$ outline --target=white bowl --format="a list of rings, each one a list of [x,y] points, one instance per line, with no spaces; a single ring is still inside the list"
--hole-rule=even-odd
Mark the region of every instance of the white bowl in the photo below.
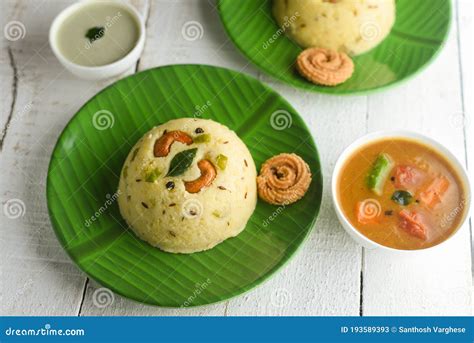
[[[466,172],[464,168],[454,155],[444,146],[430,138],[415,132],[404,130],[396,130],[394,131],[380,131],[368,134],[358,139],[346,148],[339,157],[334,168],[331,185],[333,204],[338,218],[344,228],[351,237],[359,244],[369,249],[377,248],[388,251],[395,252],[412,253],[422,250],[424,251],[439,247],[449,240],[460,231],[460,229],[469,215],[471,206],[471,189],[469,180]],[[446,158],[456,170],[461,182],[462,182],[466,193],[466,200],[465,211],[457,229],[452,235],[442,242],[432,247],[423,249],[409,250],[396,249],[382,245],[368,238],[359,231],[351,224],[342,211],[337,193],[337,184],[342,167],[351,155],[365,145],[372,142],[390,137],[395,138],[405,138],[417,141],[433,149]]]
[[[49,33],[49,42],[53,52],[62,65],[72,73],[77,76],[83,79],[96,80],[109,78],[120,74],[124,72],[134,65],[135,65],[141,54],[144,47],[145,37],[145,27],[144,22],[139,12],[131,5],[125,2],[111,1],[101,1],[104,2],[110,2],[127,10],[135,19],[139,26],[139,37],[134,48],[124,57],[110,64],[99,66],[85,66],[74,63],[65,57],[60,51],[57,44],[57,32],[64,20],[70,15],[81,8],[90,4],[94,0],[85,0],[76,3],[68,7],[58,14],[51,25]]]

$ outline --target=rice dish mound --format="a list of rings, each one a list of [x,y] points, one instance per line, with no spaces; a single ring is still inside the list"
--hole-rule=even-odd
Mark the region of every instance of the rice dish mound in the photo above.
[[[137,236],[154,246],[168,252],[179,253],[191,253],[210,249],[226,239],[238,235],[244,228],[255,208],[257,199],[256,182],[256,167],[248,149],[236,134],[225,126],[211,120],[184,118],[170,121],[154,128],[144,135],[131,150],[123,166],[120,178],[118,204],[123,217]],[[154,149],[160,137],[179,131],[184,135],[183,143],[177,140],[172,143],[166,156],[157,157]],[[208,175],[200,169],[206,167],[215,174],[211,183],[196,192],[196,184],[192,181]],[[169,176],[173,159],[177,167],[172,174],[178,173],[179,175]],[[188,163],[189,167],[181,168]],[[178,158],[185,155],[185,159]]]
[[[389,33],[395,21],[395,0],[273,0],[273,14],[277,22],[287,35],[304,48],[315,47],[328,49],[346,53],[350,55],[357,55],[372,49],[383,41]]]

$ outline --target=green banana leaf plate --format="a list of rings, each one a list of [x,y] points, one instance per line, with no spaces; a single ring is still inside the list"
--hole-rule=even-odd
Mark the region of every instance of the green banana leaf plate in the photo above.
[[[333,87],[317,86],[307,81],[299,75],[294,66],[297,57],[303,49],[283,34],[272,16],[272,0],[219,0],[218,7],[221,19],[229,37],[245,56],[266,73],[290,85],[317,92],[339,95],[348,94],[364,94],[391,86],[409,78],[426,67],[438,54],[447,38],[451,19],[451,0],[396,0],[396,21],[388,37],[378,46],[364,54],[354,57],[355,70],[353,76],[343,84]]]
[[[97,94],[80,109],[61,134],[52,155],[47,178],[47,199],[51,220],[58,239],[75,263],[93,279],[119,294],[137,301],[167,307],[181,307],[202,305],[221,301],[242,293],[261,283],[281,267],[295,252],[313,227],[320,207],[322,192],[322,178],[319,157],[310,132],[297,112],[278,94],[255,79],[227,69],[201,65],[178,65],[151,69],[120,80]],[[243,232],[208,251],[191,254],[174,254],[163,252],[138,239],[128,228],[121,216],[115,198],[121,168],[131,148],[142,135],[155,126],[176,118],[193,116],[211,119],[227,126],[235,131],[247,145],[258,167],[268,158],[282,152],[295,152],[309,164],[314,178],[306,196],[295,204],[279,207],[259,201],[256,209]]]

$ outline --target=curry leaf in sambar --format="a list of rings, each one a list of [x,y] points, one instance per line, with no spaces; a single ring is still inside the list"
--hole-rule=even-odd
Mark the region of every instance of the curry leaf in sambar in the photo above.
[[[197,148],[185,150],[175,155],[171,161],[169,170],[166,176],[178,176],[182,174],[189,168],[193,161],[197,152]]]
[[[400,205],[405,206],[411,203],[413,199],[413,198],[412,194],[406,191],[402,190],[398,190],[394,192],[391,198],[392,200]]]

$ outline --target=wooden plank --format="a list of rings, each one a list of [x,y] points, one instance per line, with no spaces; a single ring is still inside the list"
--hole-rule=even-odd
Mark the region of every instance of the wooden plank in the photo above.
[[[40,2],[35,7],[31,1],[12,1],[1,7],[10,9],[9,13],[2,13],[2,22],[20,21],[26,30],[23,38],[7,43],[11,61],[5,64],[12,69],[1,76],[13,86],[12,73],[16,73],[17,83],[16,97],[12,116],[6,132],[0,157],[0,170],[2,177],[0,183],[0,196],[4,214],[0,220],[2,231],[1,240],[2,280],[9,280],[2,284],[2,296],[3,314],[14,315],[77,315],[82,298],[85,276],[69,259],[57,240],[50,225],[45,198],[45,183],[50,156],[54,145],[63,127],[84,102],[112,81],[94,82],[79,80],[65,71],[53,55],[48,45],[48,33],[50,24],[55,16],[73,0],[69,1]],[[6,124],[5,116],[9,106],[2,105],[2,124]],[[13,92],[9,88],[5,93],[11,104]],[[16,208],[21,212],[12,212]],[[2,60],[6,59],[2,52]],[[10,213],[5,212],[10,207]]]
[[[227,315],[359,315],[360,288],[361,250],[344,231],[336,218],[331,201],[330,180],[333,167],[343,147],[365,132],[366,97],[329,97],[312,93],[305,93],[300,90],[277,83],[271,83],[271,87],[282,94],[304,118],[315,138],[323,166],[324,184],[323,201],[319,217],[308,239],[288,265],[268,282],[245,295],[231,300],[227,309]]]
[[[10,63],[12,62],[11,55],[11,51],[7,48],[7,44],[5,44],[5,40],[2,40],[0,52],[0,75],[2,76],[0,80],[0,88],[3,98],[0,104],[0,126],[3,130],[0,134],[0,146],[3,142],[3,138],[10,120],[11,120],[12,112],[13,99],[16,98],[17,81],[14,77],[14,66]]]
[[[54,236],[48,218],[44,194],[47,166],[54,143],[69,119],[85,101],[113,80],[98,82],[81,81],[65,72],[52,55],[47,42],[47,31],[54,16],[72,0],[49,3],[41,2],[35,7],[28,1],[10,1],[3,5],[0,17],[2,27],[15,19],[26,25],[25,38],[10,42],[2,39],[0,57],[0,83],[4,100],[0,106],[0,124],[3,129],[7,124],[11,106],[14,101],[13,112],[0,155],[0,195],[3,207],[11,199],[19,199],[20,218],[0,216],[0,224],[3,230],[0,241],[2,314],[13,315],[188,315],[359,315],[361,297],[360,270],[363,265],[363,315],[472,315],[471,249],[467,224],[458,237],[441,250],[411,258],[402,258],[368,250],[364,257],[360,249],[344,232],[335,217],[330,198],[329,181],[335,160],[343,148],[366,131],[395,127],[419,130],[441,141],[462,160],[472,163],[473,150],[472,123],[473,117],[472,92],[472,45],[468,43],[472,36],[472,1],[459,0],[459,43],[454,28],[444,52],[431,67],[405,85],[368,97],[355,97],[330,97],[308,93],[285,86],[267,77],[260,77],[291,102],[308,123],[318,145],[322,160],[325,186],[321,211],[318,221],[310,236],[292,261],[270,281],[242,296],[220,304],[188,309],[164,309],[144,305],[113,295],[113,302],[102,304],[97,300],[104,290],[86,277],[68,258]],[[213,2],[203,0],[151,1],[146,47],[139,64],[140,70],[160,65],[179,63],[203,63],[227,67],[256,76],[261,75],[235,48],[225,34]],[[143,14],[149,9],[145,0],[133,1]],[[186,31],[190,27],[198,28],[196,36]],[[16,92],[12,91],[17,70]],[[459,65],[458,47],[461,53]],[[471,181],[474,175],[470,167]]]
[[[468,225],[464,225],[459,235],[438,250],[420,252],[412,256],[399,256],[374,250],[366,250],[364,276],[364,298],[363,311],[364,315],[470,315],[472,311],[472,296],[471,255]],[[398,128],[419,131],[439,141],[446,146],[463,162],[465,157],[463,127],[456,124],[456,116],[462,111],[457,42],[457,32],[455,24],[446,45],[439,57],[429,68],[408,83],[389,91],[369,97],[368,112],[368,131]]]

